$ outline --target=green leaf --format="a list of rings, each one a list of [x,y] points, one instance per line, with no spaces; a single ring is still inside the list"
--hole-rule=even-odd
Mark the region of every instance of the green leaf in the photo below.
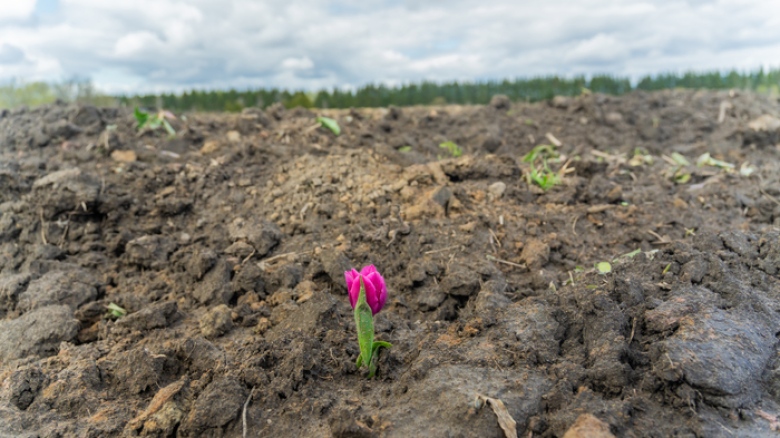
[[[620,259],[630,259],[641,253],[641,249],[637,249],[635,250],[630,252],[622,255],[612,261],[616,261]]]
[[[176,133],[175,131],[168,121],[164,119],[162,119],[162,125],[171,137],[175,137]]]
[[[697,160],[697,166],[701,167],[706,165],[708,166],[717,167],[723,169],[733,169],[736,167],[734,164],[719,160],[714,158],[708,153],[703,153]]]
[[[674,177],[674,181],[679,184],[684,184],[690,181],[691,177],[691,173],[681,173],[683,174],[679,174]]]
[[[599,273],[603,275],[605,275],[611,272],[612,271],[612,267],[610,263],[605,261],[603,262],[599,262],[596,264],[596,268]]]
[[[140,110],[137,106],[134,110],[134,115],[137,122],[137,129],[139,129],[143,127],[147,122],[149,118],[149,114]]]
[[[557,158],[559,155],[555,152],[555,148],[553,145],[543,144],[535,147],[525,155],[522,159],[523,162],[529,163],[533,163],[537,158],[541,157],[544,159],[553,158]]]
[[[672,160],[677,164],[681,166],[686,166],[690,165],[690,162],[682,155],[674,151],[671,155]]]
[[[461,156],[462,154],[462,149],[455,143],[451,141],[445,141],[439,145],[440,148],[447,149],[452,157],[457,158]]]
[[[106,307],[114,318],[119,318],[124,316],[127,314],[127,310],[112,302]]]
[[[340,135],[341,130],[339,125],[336,120],[326,117],[317,117],[316,121],[322,126],[330,130],[336,136]]]
[[[402,147],[398,149],[398,151],[403,153],[410,152],[412,149],[412,147],[407,145],[408,146],[402,146]]]

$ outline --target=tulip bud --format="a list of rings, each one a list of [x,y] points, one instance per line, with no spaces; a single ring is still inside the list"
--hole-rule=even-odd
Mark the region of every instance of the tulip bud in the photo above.
[[[374,340],[374,331],[373,316],[383,308],[387,298],[387,288],[383,278],[373,265],[368,265],[359,272],[354,269],[345,272],[345,278],[351,305],[354,310],[354,314],[358,336],[360,351],[356,364],[358,368],[364,365],[369,368],[368,378],[374,377],[377,368],[378,348],[390,348],[391,344],[386,342]]]
[[[372,315],[376,315],[383,308],[387,298],[387,289],[385,281],[374,265],[367,265],[359,272],[354,269],[345,272],[345,277],[351,305],[354,309],[356,305],[360,291],[360,277],[362,277],[364,283],[367,302],[372,311]]]

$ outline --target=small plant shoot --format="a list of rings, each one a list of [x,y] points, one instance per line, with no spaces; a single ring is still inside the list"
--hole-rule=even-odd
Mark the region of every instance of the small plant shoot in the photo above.
[[[446,149],[453,158],[457,158],[463,155],[462,149],[455,143],[451,141],[445,141],[438,146],[441,148]]]
[[[155,131],[162,127],[167,132],[170,137],[175,137],[176,133],[168,120],[174,120],[176,117],[171,112],[163,110],[153,114],[143,111],[136,107],[134,111],[134,115],[137,122],[137,129],[139,134],[148,131]]]
[[[555,150],[554,145],[537,145],[521,159],[522,161],[530,164],[530,168],[525,174],[528,184],[535,184],[545,191],[561,183],[563,179],[561,172],[555,172],[550,169],[548,162],[559,158],[559,154]]]
[[[317,117],[316,121],[323,127],[331,131],[334,135],[339,136],[341,132],[341,129],[337,121],[331,118],[320,116],[322,117]]]

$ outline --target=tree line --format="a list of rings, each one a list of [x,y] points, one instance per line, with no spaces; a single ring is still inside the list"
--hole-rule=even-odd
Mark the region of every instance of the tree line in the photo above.
[[[279,101],[287,107],[327,108],[374,107],[448,104],[487,104],[494,94],[503,94],[515,101],[525,101],[532,102],[550,99],[556,95],[573,96],[586,92],[620,95],[636,90],[650,91],[677,88],[708,89],[747,89],[759,92],[780,94],[780,69],[760,70],[743,74],[737,71],[675,74],[671,73],[643,77],[634,86],[629,79],[608,75],[600,75],[589,78],[582,76],[567,78],[553,76],[497,81],[463,82],[448,82],[440,83],[428,81],[392,87],[383,85],[369,84],[353,90],[321,90],[316,93],[278,89],[191,91],[180,94],[153,94],[118,97],[123,105],[153,108],[163,108],[175,111],[239,111],[246,107],[266,107]]]
[[[487,104],[495,94],[503,94],[515,101],[532,102],[549,99],[557,95],[576,96],[586,92],[620,95],[636,90],[650,91],[677,88],[706,89],[745,89],[776,95],[780,94],[780,68],[742,73],[742,72],[669,73],[643,77],[634,86],[628,78],[606,75],[600,75],[587,78],[583,76],[568,78],[553,76],[497,81],[455,82],[436,82],[426,81],[391,87],[383,85],[369,84],[353,90],[332,89],[316,92],[294,91],[280,89],[218,90],[194,90],[178,94],[170,93],[127,96],[109,96],[95,92],[88,80],[68,81],[61,84],[32,83],[26,84],[11,83],[0,87],[0,108],[48,103],[56,99],[96,103],[102,105],[114,104],[151,109],[166,109],[178,112],[191,111],[223,111],[236,112],[248,107],[264,108],[278,102],[287,107],[327,108],[373,107],[454,104]]]

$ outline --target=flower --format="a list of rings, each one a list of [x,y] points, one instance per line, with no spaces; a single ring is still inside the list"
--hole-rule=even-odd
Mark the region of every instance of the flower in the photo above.
[[[386,302],[387,296],[387,289],[385,281],[374,265],[369,265],[362,268],[360,272],[354,269],[345,272],[345,278],[351,304],[354,310],[357,303],[360,292],[360,278],[362,277],[365,288],[366,300],[374,316],[382,309]]]

